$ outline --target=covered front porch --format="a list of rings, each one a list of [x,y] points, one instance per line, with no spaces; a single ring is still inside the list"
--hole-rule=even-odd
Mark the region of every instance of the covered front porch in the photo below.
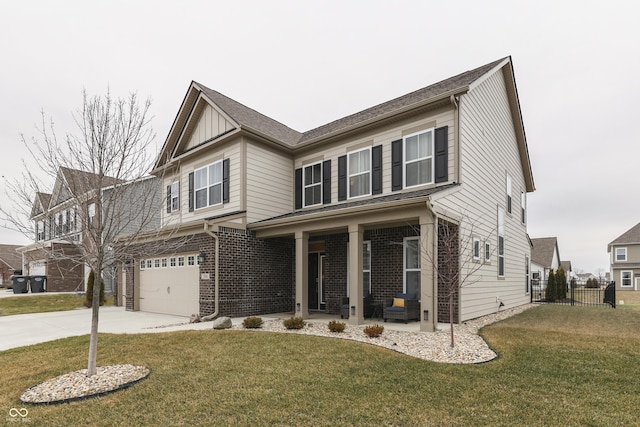
[[[353,325],[383,322],[384,306],[399,293],[414,294],[419,303],[419,314],[407,325],[403,322],[391,320],[385,323],[385,327],[412,328],[422,331],[436,331],[438,319],[438,298],[437,267],[433,265],[438,259],[438,216],[430,206],[426,197],[421,199],[397,200],[387,206],[372,206],[364,205],[342,210],[319,210],[269,220],[253,228],[258,238],[287,237],[295,239],[295,287],[293,315],[307,319],[340,318],[340,308],[348,297],[348,319],[343,320]],[[379,318],[366,319],[367,304],[374,302]],[[362,296],[372,294],[368,302]]]

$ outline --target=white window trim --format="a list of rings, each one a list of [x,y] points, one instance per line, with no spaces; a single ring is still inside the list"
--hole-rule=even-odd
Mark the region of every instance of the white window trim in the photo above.
[[[490,264],[491,262],[491,246],[490,242],[485,242],[484,247],[484,261],[486,264]]]
[[[512,179],[511,177],[508,173],[506,176],[506,209],[507,213],[511,214],[513,210],[512,186]]]
[[[633,287],[633,271],[631,270],[621,270],[620,275],[620,286],[625,288],[629,288]],[[624,273],[629,273],[629,285],[624,285],[624,283],[623,279]]]
[[[618,247],[614,248],[614,262],[627,262],[628,259],[627,254],[628,254],[627,247]],[[624,257],[624,259],[618,259],[618,250],[619,250],[623,251]]]
[[[473,260],[477,262],[481,260],[482,248],[480,239],[476,237],[474,237],[472,241],[472,252]]]
[[[402,146],[403,154],[402,152],[403,157],[402,162],[403,188],[410,188],[417,187],[434,183],[435,169],[434,159],[435,143],[435,128],[431,128],[423,130],[404,136]],[[407,162],[406,157],[407,150],[406,145],[407,139],[414,136],[420,135],[425,133],[431,133],[431,156],[427,156],[420,158],[412,160],[409,162]],[[413,163],[428,159],[431,163],[431,173],[430,180],[427,182],[411,185],[407,185],[406,180],[406,168],[408,163]]]
[[[369,196],[372,194],[372,157],[371,155],[372,151],[372,147],[368,147],[366,148],[352,151],[347,153],[347,185],[348,199],[351,199]],[[350,166],[351,164],[350,160],[350,156],[357,153],[363,152],[367,150],[369,158],[369,170],[365,172],[359,172],[355,174],[351,174]],[[351,196],[351,189],[350,180],[352,177],[364,175],[365,174],[369,174],[369,192],[367,193],[356,196]]]
[[[347,297],[351,296],[350,295],[350,253],[347,242]],[[369,272],[369,281],[368,286],[363,282],[363,290],[368,289],[371,294],[371,270],[364,270],[364,249],[363,247],[363,276],[365,272]],[[371,242],[371,240],[363,241],[363,246],[367,245],[371,258]],[[371,261],[370,264],[371,266]]]
[[[499,278],[504,278],[506,274],[505,254],[506,252],[505,226],[504,221],[504,212],[502,208],[498,208],[498,233],[497,250],[498,254],[497,273]],[[500,242],[502,238],[502,253]],[[502,263],[502,271],[499,270]]]
[[[526,224],[527,217],[526,214],[526,205],[527,203],[526,192],[522,191],[521,194],[521,223]]]
[[[180,210],[180,185],[179,181],[173,181],[170,186],[171,190],[171,212],[175,212]],[[175,208],[174,205],[174,200],[175,202]]]
[[[322,204],[323,182],[323,174],[322,161],[321,161],[303,166],[302,171],[302,189],[303,207],[306,207],[320,205]],[[306,173],[305,172],[307,168],[316,166],[320,164],[320,182],[308,185],[305,182]],[[310,187],[315,187],[320,186],[320,201],[317,203],[307,203],[306,196],[306,189]]]
[[[223,160],[220,160],[209,164],[205,166],[194,170],[193,197],[194,198],[193,203],[194,210],[198,210],[208,208],[208,207],[222,205],[224,196],[223,193],[224,169]],[[218,164],[220,164],[220,181],[212,184],[209,183],[209,168]],[[210,187],[218,186],[216,185],[220,185],[220,195],[221,195],[219,203],[212,203],[209,199],[210,191]],[[206,188],[206,202],[204,206],[197,207],[197,192]],[[197,187],[197,173],[202,170],[206,170],[206,185],[203,187]]]
[[[406,280],[408,272],[421,272],[421,263],[420,248],[421,244],[419,236],[414,236],[412,237],[405,237],[403,240],[403,261],[402,259],[403,265],[403,293],[407,293],[407,280]],[[418,250],[419,254],[418,259],[418,268],[407,268],[407,257],[406,259],[407,253],[407,242],[412,240],[418,241]],[[417,295],[415,298],[420,299],[420,295]]]

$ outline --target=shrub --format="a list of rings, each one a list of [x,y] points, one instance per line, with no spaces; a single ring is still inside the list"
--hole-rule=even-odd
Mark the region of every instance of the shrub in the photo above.
[[[570,282],[570,285],[572,289],[578,288],[577,287],[577,283],[575,278],[572,278]]]
[[[93,303],[93,289],[95,280],[95,276],[93,270],[91,270],[88,277],[87,282],[87,288],[85,296],[85,300],[84,305],[88,308],[92,307]],[[99,305],[103,306],[105,302],[104,287],[104,283],[100,279],[100,290]]]
[[[556,301],[557,297],[556,280],[555,276],[555,272],[552,268],[548,275],[548,276],[545,299],[550,302]]]
[[[259,317],[251,316],[253,317],[248,317],[243,320],[243,327],[247,329],[254,329],[261,328],[262,324],[263,324],[263,320]]]
[[[335,332],[339,333],[344,331],[346,327],[346,323],[333,320],[329,322],[328,327],[331,332]]]
[[[585,287],[588,288],[599,288],[600,286],[598,281],[599,280],[590,278],[590,279],[587,280]]]
[[[368,337],[373,338],[378,337],[383,333],[384,329],[384,327],[376,324],[377,325],[371,325],[364,328],[364,332]]]
[[[291,317],[291,318],[284,320],[283,323],[286,329],[302,329],[305,325],[305,324],[304,320],[300,317]]]

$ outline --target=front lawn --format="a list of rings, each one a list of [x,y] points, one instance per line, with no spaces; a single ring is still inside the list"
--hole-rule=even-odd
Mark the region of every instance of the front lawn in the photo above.
[[[77,308],[84,308],[85,294],[69,294],[47,293],[48,294],[30,295],[0,298],[0,316],[46,312],[73,310]],[[105,305],[113,305],[113,296],[105,296]]]
[[[510,319],[484,328],[482,334],[500,355],[498,360],[478,365],[447,365],[416,359],[381,348],[360,343],[312,336],[246,331],[190,331],[160,334],[100,336],[98,365],[129,363],[148,366],[153,370],[147,379],[129,389],[94,399],[53,406],[23,405],[17,397],[28,387],[58,375],[85,367],[89,337],[74,337],[43,344],[0,352],[0,408],[7,414],[10,408],[27,408],[30,424],[53,426],[88,425],[220,425],[265,426],[328,425],[480,426],[547,425],[637,425],[640,405],[640,383],[637,375],[640,347],[640,307],[624,306],[619,309],[544,305],[528,310]]]

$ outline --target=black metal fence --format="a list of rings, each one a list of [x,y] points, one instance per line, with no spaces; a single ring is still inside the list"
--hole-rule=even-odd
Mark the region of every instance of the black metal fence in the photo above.
[[[615,282],[601,281],[594,279],[587,282],[575,282],[567,284],[565,288],[567,292],[562,292],[559,298],[556,290],[553,297],[549,294],[547,281],[537,280],[533,279],[531,286],[531,301],[535,303],[550,303],[567,305],[598,306],[608,306],[616,308]]]

